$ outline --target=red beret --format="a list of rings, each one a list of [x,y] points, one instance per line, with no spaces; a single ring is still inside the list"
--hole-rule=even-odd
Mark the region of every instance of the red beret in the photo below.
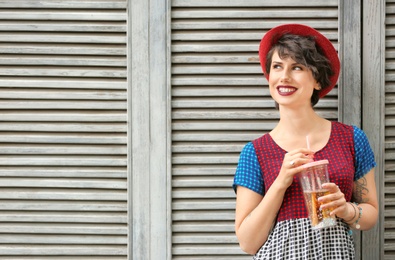
[[[259,56],[262,69],[265,76],[268,81],[269,79],[269,75],[266,70],[266,57],[271,48],[279,39],[279,38],[285,34],[291,34],[303,36],[314,36],[316,44],[320,47],[324,54],[330,62],[332,68],[333,74],[330,78],[331,84],[323,89],[319,92],[319,97],[322,98],[331,91],[336,84],[340,73],[340,61],[336,50],[333,45],[326,37],[316,30],[308,26],[300,24],[285,24],[273,28],[266,33],[263,37],[260,43],[259,50]]]

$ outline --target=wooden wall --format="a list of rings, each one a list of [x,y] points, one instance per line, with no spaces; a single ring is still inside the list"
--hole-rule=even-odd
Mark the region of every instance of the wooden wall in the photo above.
[[[271,129],[279,118],[267,91],[267,83],[261,73],[257,53],[258,44],[264,33],[275,25],[288,22],[306,23],[320,30],[333,41],[342,59],[342,75],[338,86],[317,107],[318,112],[327,118],[361,126],[367,133],[378,162],[376,174],[381,206],[380,221],[374,230],[356,235],[357,259],[392,259],[394,255],[393,164],[393,99],[393,1],[283,0],[276,1],[180,0],[0,0],[0,259],[9,259],[251,259],[239,249],[233,228],[235,197],[231,185],[239,151],[245,143]]]

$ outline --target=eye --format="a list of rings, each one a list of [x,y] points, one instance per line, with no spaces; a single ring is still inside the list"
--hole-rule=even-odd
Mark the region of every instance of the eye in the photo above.
[[[303,71],[303,67],[301,66],[294,66],[293,68],[294,70]]]
[[[278,64],[272,64],[272,69],[278,69],[282,67]]]

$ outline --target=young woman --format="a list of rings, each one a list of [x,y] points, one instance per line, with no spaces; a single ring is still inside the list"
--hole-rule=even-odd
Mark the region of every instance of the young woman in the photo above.
[[[288,24],[276,27],[267,32],[262,39],[259,50],[260,61],[264,74],[268,81],[271,95],[279,109],[280,120],[274,129],[261,137],[246,144],[241,153],[233,184],[237,196],[235,226],[236,234],[243,251],[256,256],[252,259],[354,259],[355,255],[353,238],[349,229],[368,230],[376,224],[378,213],[378,205],[374,177],[375,162],[373,152],[363,131],[357,127],[329,121],[319,116],[313,109],[314,105],[335,86],[339,76],[340,64],[336,50],[327,38],[313,28],[298,24]],[[324,186],[331,193],[321,198],[322,209],[330,208],[337,221],[337,226],[316,230],[312,229],[297,175],[311,159],[318,160],[327,159],[330,182]],[[310,150],[306,144],[306,136],[309,136]]]

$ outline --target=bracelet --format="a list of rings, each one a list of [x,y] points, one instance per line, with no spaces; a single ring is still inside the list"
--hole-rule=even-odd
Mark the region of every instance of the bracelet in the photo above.
[[[360,225],[359,222],[362,216],[362,208],[357,205],[359,204],[355,203],[354,203],[357,207],[358,209],[359,207],[359,214],[358,218],[354,224],[356,229],[360,229]]]
[[[351,219],[347,221],[343,219],[346,223],[350,222],[351,221],[356,217],[357,211],[355,207],[354,208],[353,203],[349,202],[346,202],[352,205],[351,206],[353,207],[354,211],[354,215]]]

